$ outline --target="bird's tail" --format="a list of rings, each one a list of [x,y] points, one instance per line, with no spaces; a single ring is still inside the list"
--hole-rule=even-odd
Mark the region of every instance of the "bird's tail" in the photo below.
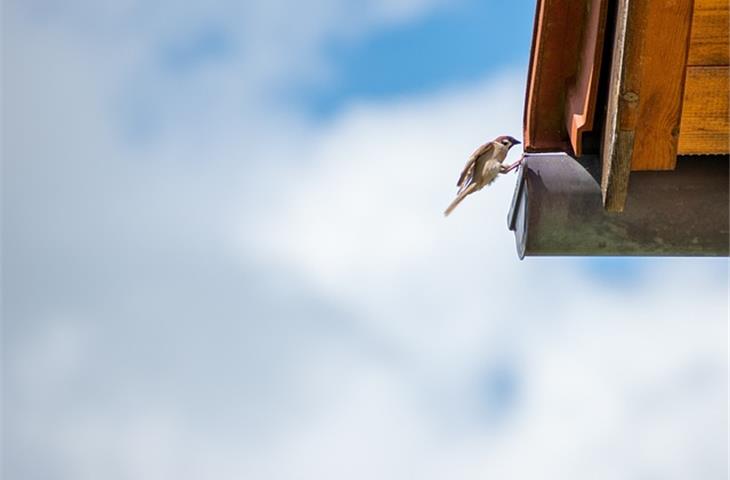
[[[463,200],[465,197],[474,191],[475,184],[473,183],[461,191],[457,196],[451,203],[444,212],[444,216],[448,216]]]

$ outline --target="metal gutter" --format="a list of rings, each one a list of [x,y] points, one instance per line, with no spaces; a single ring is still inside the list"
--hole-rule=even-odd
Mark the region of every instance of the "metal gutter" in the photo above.
[[[600,182],[601,166],[597,156],[585,156],[577,160],[564,153],[549,154],[527,154],[523,161],[508,218],[508,227],[515,232],[517,251],[520,257],[546,255],[563,256],[728,256],[730,252],[730,210],[729,180],[730,160],[727,156],[679,158],[676,170],[669,172],[636,172],[632,174],[627,204],[622,213],[607,212],[603,207]]]

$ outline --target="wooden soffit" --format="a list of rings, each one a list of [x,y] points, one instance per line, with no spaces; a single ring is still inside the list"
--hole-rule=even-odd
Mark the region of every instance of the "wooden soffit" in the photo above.
[[[695,0],[690,38],[678,150],[678,154],[730,154],[730,3],[726,0]]]
[[[536,10],[530,66],[528,76],[524,118],[524,138],[525,150],[529,153],[563,151],[581,155],[583,134],[593,128],[607,17],[608,0],[538,0]]]

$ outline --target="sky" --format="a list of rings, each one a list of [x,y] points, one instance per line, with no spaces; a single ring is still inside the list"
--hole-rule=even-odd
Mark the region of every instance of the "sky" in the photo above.
[[[2,0],[2,477],[9,479],[426,479],[541,478],[580,479],[725,479],[728,473],[728,264],[726,259],[517,258],[513,236],[505,223],[516,176],[510,174],[466,201],[447,219],[442,216],[466,157],[481,143],[500,134],[519,136],[535,3],[462,0],[156,1]]]

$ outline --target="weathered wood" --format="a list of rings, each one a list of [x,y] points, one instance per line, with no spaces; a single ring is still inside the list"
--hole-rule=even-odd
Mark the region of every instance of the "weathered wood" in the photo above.
[[[728,65],[730,61],[730,3],[726,0],[695,0],[688,61],[688,65]]]
[[[623,211],[629,178],[628,170],[672,170],[676,162],[685,71],[693,4],[693,0],[619,0],[612,72],[609,88],[608,109],[604,138],[602,186],[605,206],[609,211]]]
[[[624,78],[629,7],[629,0],[618,0],[614,37],[611,74],[609,81],[606,119],[605,119],[602,154],[602,164],[601,187],[602,197],[605,208],[610,211],[622,211],[625,204],[628,188],[634,137],[633,130],[623,131],[619,128],[620,103],[619,99]]]
[[[728,66],[713,67],[694,66],[688,67],[684,93],[684,103],[682,112],[679,143],[679,154],[713,154],[730,153],[730,72]]]
[[[575,76],[575,82],[567,89],[565,120],[573,151],[578,156],[582,155],[582,141],[583,133],[593,129],[598,86],[602,60],[608,0],[589,0],[583,22],[583,33],[581,43],[580,57],[578,59],[578,70]]]

